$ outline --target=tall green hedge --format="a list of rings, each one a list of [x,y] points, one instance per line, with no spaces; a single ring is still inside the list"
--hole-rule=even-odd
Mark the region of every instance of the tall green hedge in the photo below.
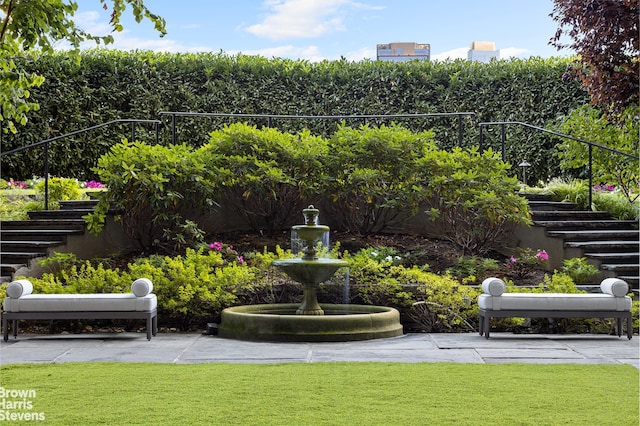
[[[230,56],[223,53],[179,54],[94,50],[82,53],[82,61],[78,64],[63,52],[43,56],[35,61],[25,60],[20,65],[28,71],[36,71],[46,77],[46,83],[33,93],[33,100],[40,104],[41,110],[31,114],[29,123],[15,134],[3,134],[2,152],[45,139],[119,118],[156,119],[161,111],[186,111],[247,114],[328,115],[475,112],[475,116],[464,120],[464,146],[478,144],[478,122],[516,120],[542,126],[559,116],[588,101],[578,82],[561,79],[571,60],[558,58],[499,61],[485,64],[466,61],[393,63],[373,61],[351,62],[345,60],[311,63],[301,60],[268,59],[244,55]],[[129,125],[117,125],[104,130],[98,130],[54,143],[51,148],[50,173],[54,175],[87,179],[96,177],[90,169],[108,148],[131,134]],[[531,180],[559,174],[558,164],[549,154],[556,141],[523,129],[513,128],[508,131],[509,145],[506,156],[514,163],[526,158],[533,166],[529,171]],[[207,143],[210,132],[230,123],[233,119],[183,117],[178,119],[178,141],[195,146]],[[414,131],[433,129],[440,147],[447,149],[459,144],[456,118],[395,119],[395,121]],[[20,179],[43,174],[43,149],[2,157],[3,176]],[[280,119],[272,123],[283,131],[297,132],[307,127],[312,133],[329,137],[340,124],[335,120],[296,120]],[[151,127],[138,125],[136,137],[152,144],[155,137]],[[160,142],[170,143],[170,120],[165,116]],[[498,133],[487,135],[492,147],[498,148]],[[266,120],[254,120],[249,123],[259,126],[267,125]],[[347,125],[356,126],[364,123],[353,120]],[[369,124],[380,125],[380,120]]]

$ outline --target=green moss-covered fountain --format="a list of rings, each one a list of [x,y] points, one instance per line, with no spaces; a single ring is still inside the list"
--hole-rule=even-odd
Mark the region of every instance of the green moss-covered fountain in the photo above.
[[[318,210],[310,206],[303,210],[306,224],[293,226],[292,229],[305,244],[303,258],[297,258],[277,260],[272,263],[302,285],[303,293],[303,300],[301,304],[271,304],[239,306],[223,310],[221,323],[217,333],[222,337],[250,340],[280,341],[341,341],[362,340],[391,337],[402,335],[402,326],[399,320],[399,313],[395,308],[365,305],[337,304],[318,304],[317,291],[319,284],[329,279],[339,268],[348,266],[348,262],[340,259],[324,258],[318,257],[315,244],[325,232],[329,232],[329,227],[317,224]]]

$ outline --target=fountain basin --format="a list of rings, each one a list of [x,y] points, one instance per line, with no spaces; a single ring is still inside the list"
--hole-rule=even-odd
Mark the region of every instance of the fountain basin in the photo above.
[[[232,307],[223,310],[221,323],[217,334],[222,337],[255,341],[319,342],[335,342],[376,339],[400,336],[403,332],[399,313],[395,308],[365,305],[320,304],[325,315],[297,315],[298,304],[263,304]]]
[[[348,262],[340,259],[324,258],[318,258],[311,260],[307,260],[299,258],[285,259],[275,260],[271,263],[282,270],[290,277],[294,280],[305,285],[317,285],[331,278],[339,268],[349,266]]]
[[[298,236],[301,240],[308,241],[312,243],[320,239],[324,233],[329,231],[331,229],[327,226],[323,225],[293,225],[292,230],[296,232]]]

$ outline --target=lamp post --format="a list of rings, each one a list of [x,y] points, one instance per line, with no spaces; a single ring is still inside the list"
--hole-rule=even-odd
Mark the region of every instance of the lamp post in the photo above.
[[[525,160],[523,160],[519,165],[522,169],[522,173],[523,183],[525,187],[527,185],[526,170],[527,168],[531,166],[532,165]]]

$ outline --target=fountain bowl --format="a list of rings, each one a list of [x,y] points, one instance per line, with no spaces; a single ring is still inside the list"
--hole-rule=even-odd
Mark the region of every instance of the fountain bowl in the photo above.
[[[289,259],[283,259],[275,260],[271,263],[282,270],[290,277],[297,282],[307,285],[317,285],[331,278],[339,268],[349,266],[348,262],[340,259],[326,258],[316,258],[312,260],[306,260],[302,258],[291,258]]]
[[[324,315],[319,316],[297,315],[298,304],[261,304],[231,307],[222,310],[222,320],[217,334],[221,337],[255,341],[306,342],[337,342],[396,337],[403,334],[399,312],[394,308],[378,306],[342,304],[321,304]]]

